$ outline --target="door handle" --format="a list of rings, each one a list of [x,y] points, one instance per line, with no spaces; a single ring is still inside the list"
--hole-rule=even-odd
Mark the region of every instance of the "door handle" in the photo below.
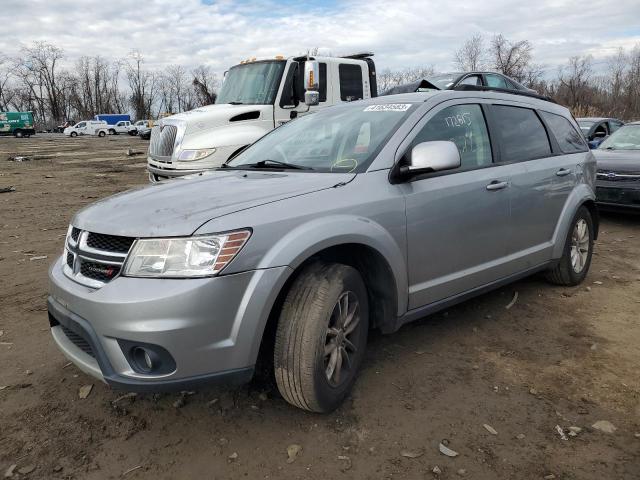
[[[493,191],[500,190],[505,188],[508,186],[508,182],[504,181],[499,181],[495,180],[486,186],[486,190]]]
[[[561,168],[561,169],[556,172],[556,175],[560,177],[568,175],[572,173],[570,169]]]

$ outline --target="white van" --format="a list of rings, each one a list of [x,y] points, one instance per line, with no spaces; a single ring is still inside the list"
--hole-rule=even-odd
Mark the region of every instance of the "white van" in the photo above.
[[[79,135],[96,135],[100,137],[103,137],[109,134],[107,122],[105,121],[88,120],[79,122],[73,126],[65,128],[63,132],[66,136],[75,137]]]

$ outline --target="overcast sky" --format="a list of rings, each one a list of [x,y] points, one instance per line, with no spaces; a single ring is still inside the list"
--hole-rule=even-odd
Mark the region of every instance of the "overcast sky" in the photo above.
[[[0,53],[13,56],[18,53],[19,45],[42,39],[64,48],[68,62],[82,55],[101,55],[108,58],[124,57],[133,49],[139,50],[151,68],[175,63],[190,66],[209,63],[216,71],[222,71],[248,57],[265,57],[280,54],[287,56],[303,53],[310,47],[325,47],[336,55],[363,51],[373,51],[379,69],[433,64],[439,70],[451,70],[453,53],[473,33],[490,35],[502,33],[511,40],[529,39],[534,46],[535,62],[554,70],[571,55],[592,54],[597,62],[621,47],[630,48],[640,41],[640,0],[591,1],[551,0],[523,1],[513,0],[456,1],[351,0],[347,1],[241,0],[137,0],[0,0],[0,19],[2,26]]]

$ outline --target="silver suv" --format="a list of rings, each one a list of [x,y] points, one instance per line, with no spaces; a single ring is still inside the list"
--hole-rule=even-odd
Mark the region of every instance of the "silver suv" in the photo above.
[[[371,327],[390,333],[404,324],[535,272],[544,272],[554,284],[577,285],[587,276],[598,225],[594,199],[595,162],[569,110],[534,96],[492,92],[444,91],[390,96],[336,106],[300,118],[269,133],[217,171],[142,188],[101,200],[76,214],[69,228],[64,253],[50,270],[49,316],[53,337],[65,355],[81,369],[115,387],[138,391],[185,389],[204,382],[245,382],[252,378],[258,356],[270,358],[278,388],[287,402],[304,409],[324,413],[337,407],[355,383]]]

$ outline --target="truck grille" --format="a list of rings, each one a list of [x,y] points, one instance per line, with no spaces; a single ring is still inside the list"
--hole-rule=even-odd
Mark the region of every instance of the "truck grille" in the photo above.
[[[165,162],[170,162],[173,153],[177,132],[177,127],[173,125],[167,125],[161,126],[157,125],[152,128],[149,149],[149,155],[153,157],[155,160]]]
[[[66,239],[66,249],[65,262],[63,268],[64,272],[68,277],[81,284],[94,288],[99,288],[111,281],[119,275],[128,253],[136,238],[102,234],[78,230],[78,234],[74,237],[75,227]]]
[[[625,182],[635,182],[640,181],[640,173],[622,173],[602,170],[598,170],[597,175],[597,179],[602,180],[616,182],[620,181]]]

